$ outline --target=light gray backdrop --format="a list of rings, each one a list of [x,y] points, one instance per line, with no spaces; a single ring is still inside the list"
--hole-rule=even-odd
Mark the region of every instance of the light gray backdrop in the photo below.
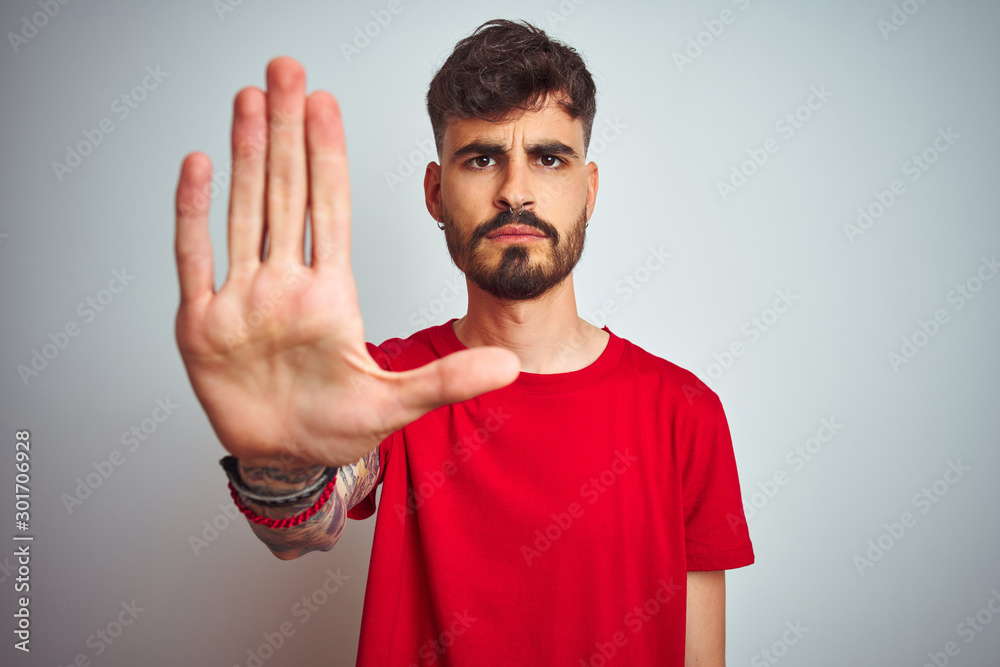
[[[576,282],[582,316],[701,376],[722,397],[730,421],[758,563],[728,574],[728,657],[730,665],[1000,665],[1000,549],[996,403],[1000,382],[997,182],[1000,6],[995,2],[724,0],[660,3],[555,0],[507,3],[503,16],[530,20],[582,51],[600,87],[591,156],[601,167],[600,194]],[[172,336],[178,293],[172,253],[174,189],[183,155],[197,149],[211,155],[219,185],[226,185],[232,99],[242,85],[264,86],[265,65],[274,55],[292,55],[306,66],[309,90],[327,89],[341,100],[347,129],[354,208],[354,263],[369,340],[378,342],[463,313],[465,291],[450,305],[456,273],[420,190],[432,133],[422,105],[427,83],[455,42],[500,10],[494,2],[188,0],[164,3],[5,0],[3,4],[0,286],[3,295],[1,525],[2,658],[4,665],[255,665],[354,665],[374,519],[350,524],[338,548],[291,562],[276,561],[233,510],[217,460],[224,454],[190,388]],[[13,649],[17,535],[30,535],[31,656]],[[31,433],[30,529],[15,529],[15,431]],[[212,230],[221,285],[228,189],[220,186],[212,201]],[[284,622],[295,631],[275,650],[260,647]],[[333,595],[318,595],[332,572],[341,582]],[[323,601],[306,618],[303,596]],[[671,255],[662,265],[650,261],[652,248]]]

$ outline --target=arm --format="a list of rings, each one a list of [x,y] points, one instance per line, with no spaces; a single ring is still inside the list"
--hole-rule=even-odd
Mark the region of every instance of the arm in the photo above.
[[[247,520],[250,526],[260,540],[264,542],[275,556],[282,560],[292,560],[312,551],[330,551],[338,542],[346,523],[347,511],[372,491],[379,476],[379,448],[375,448],[355,463],[340,467],[332,495],[325,505],[310,519],[293,528],[273,529]],[[295,466],[279,469],[248,465],[240,460],[239,471],[243,482],[254,491],[263,495],[281,495],[309,485],[323,474],[326,466],[318,465]],[[313,504],[323,490],[319,490],[312,495],[296,503],[279,507],[264,506],[251,500],[244,500],[245,504],[257,514],[271,518],[282,518],[296,515]]]
[[[685,652],[685,667],[725,667],[725,570],[718,571],[689,571],[687,579],[686,635]]]

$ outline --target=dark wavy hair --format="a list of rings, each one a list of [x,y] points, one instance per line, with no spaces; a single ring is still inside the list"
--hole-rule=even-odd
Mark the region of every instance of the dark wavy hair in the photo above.
[[[454,50],[432,79],[426,99],[438,154],[442,152],[444,130],[448,120],[454,118],[477,118],[493,122],[505,120],[520,113],[537,109],[547,95],[558,93],[563,97],[559,103],[571,117],[581,119],[584,127],[585,150],[588,148],[596,109],[596,86],[582,58],[576,50],[558,41],[550,39],[544,31],[528,23],[497,19],[482,24],[470,35],[457,43]]]

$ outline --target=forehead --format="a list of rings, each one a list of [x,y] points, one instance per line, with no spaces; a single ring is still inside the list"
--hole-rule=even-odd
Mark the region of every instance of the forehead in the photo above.
[[[557,140],[577,149],[583,155],[584,131],[582,120],[571,117],[558,102],[550,97],[537,109],[513,115],[506,119],[494,122],[475,118],[448,118],[443,138],[443,150],[446,155],[469,143],[486,141],[504,145],[507,149],[545,140]]]

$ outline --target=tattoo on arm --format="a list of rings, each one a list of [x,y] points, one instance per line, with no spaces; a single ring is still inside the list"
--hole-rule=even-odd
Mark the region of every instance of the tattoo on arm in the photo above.
[[[313,551],[332,549],[340,537],[346,524],[347,510],[369,495],[379,476],[379,448],[377,447],[355,463],[339,468],[334,493],[326,504],[312,517],[294,528],[272,529],[249,521],[251,529],[280,559],[292,559]],[[324,472],[325,466],[320,465],[281,469],[262,467],[246,467],[240,463],[240,474],[245,483],[256,492],[268,495],[281,495],[304,487],[318,479]],[[319,490],[308,497],[293,504],[278,507],[264,506],[248,500],[243,501],[257,514],[271,518],[282,518],[296,515],[312,505],[323,491]]]
[[[295,527],[283,529],[273,529],[250,521],[251,530],[280,558],[287,559],[296,558],[312,551],[329,551],[339,539],[346,524],[346,511],[341,494],[334,493],[325,505],[311,518]],[[314,503],[321,491],[307,498],[291,505],[280,507],[261,506],[249,501],[244,502],[259,514],[272,518],[282,518],[300,513]]]
[[[340,468],[338,483],[343,482],[342,488],[347,492],[344,499],[346,507],[350,509],[369,495],[374,488],[380,474],[380,462],[379,453],[380,447],[376,447],[353,465]]]
[[[278,466],[266,467],[257,467],[247,466],[241,461],[239,465],[239,473],[244,483],[254,491],[263,495],[283,495],[305,487],[319,478],[326,468],[322,465],[312,465],[293,467]]]

